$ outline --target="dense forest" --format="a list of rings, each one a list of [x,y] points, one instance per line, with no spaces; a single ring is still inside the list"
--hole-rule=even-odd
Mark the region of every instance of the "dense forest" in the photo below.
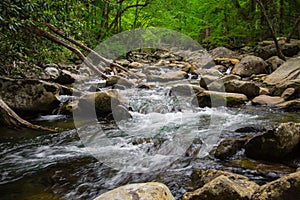
[[[57,37],[57,31],[64,35],[74,39],[87,46],[93,48],[102,41],[117,33],[131,29],[149,27],[162,27],[178,31],[189,36],[208,49],[218,46],[223,46],[231,48],[236,48],[246,45],[254,45],[258,41],[271,38],[273,33],[277,36],[300,38],[300,25],[299,20],[300,0],[285,1],[281,0],[260,1],[252,0],[209,1],[199,0],[169,1],[147,0],[119,0],[115,1],[97,0],[65,0],[59,1],[37,0],[3,0],[0,4],[1,41],[0,48],[1,69],[2,73],[10,73],[14,68],[13,62],[47,63],[52,62],[74,62],[79,58],[66,48],[61,47],[61,43],[53,42]],[[60,35],[61,41],[65,38]]]

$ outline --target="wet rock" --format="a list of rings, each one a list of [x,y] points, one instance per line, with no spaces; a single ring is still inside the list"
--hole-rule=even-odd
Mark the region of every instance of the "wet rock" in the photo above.
[[[71,84],[75,82],[77,80],[79,80],[85,78],[84,76],[80,76],[69,71],[65,70],[61,70],[60,74],[55,81],[56,82],[62,84]]]
[[[174,72],[170,72],[164,73],[160,75],[149,75],[147,78],[148,81],[153,81],[164,82],[180,80],[186,79],[188,76],[189,75],[185,72],[181,71],[172,71]]]
[[[198,182],[201,188],[197,189],[196,191],[184,193],[183,200],[205,199],[209,200],[213,200],[244,199],[251,199],[252,194],[257,190],[259,186],[255,183],[251,181],[246,177],[228,172],[215,170],[198,170],[192,174],[193,179],[199,178]]]
[[[0,86],[1,96],[8,106],[15,110],[18,113],[22,114],[47,113],[52,113],[53,110],[59,106],[60,102],[58,98],[60,87],[56,84],[38,80],[14,79],[6,78],[4,77],[0,77]]]
[[[208,85],[213,82],[219,79],[219,77],[210,75],[203,75],[200,80],[200,86],[206,89],[208,89]]]
[[[134,83],[127,79],[119,76],[110,76],[106,81],[106,87],[113,86],[117,84],[117,85],[122,86],[125,88],[130,88],[134,86]]]
[[[242,133],[257,133],[261,132],[266,131],[265,128],[259,127],[248,126],[240,128],[239,128],[235,130],[235,132]]]
[[[49,79],[54,80],[58,78],[60,74],[59,70],[55,67],[46,67],[44,73],[45,71],[45,76],[41,78],[43,79],[47,79],[45,80]]]
[[[260,87],[259,94],[260,95],[269,95],[270,94],[270,90],[268,88]]]
[[[270,105],[270,106],[282,103],[284,102],[284,99],[282,97],[276,96],[260,95],[256,97],[252,100],[252,104],[255,105]]]
[[[135,68],[139,68],[143,67],[143,64],[142,64],[138,62],[133,62],[129,64],[128,67]]]
[[[252,199],[255,200],[277,199],[292,200],[299,199],[300,195],[300,171],[297,171],[297,172],[289,174],[269,183],[262,186],[258,189],[255,192],[252,196]]]
[[[176,96],[191,96],[204,91],[204,89],[199,86],[195,85],[185,84],[179,84],[172,86],[171,91],[171,93],[175,95]]]
[[[232,80],[224,83],[225,89],[226,92],[239,93],[245,94],[247,97],[251,98],[259,95],[259,91],[260,89],[254,82],[246,81],[236,80]]]
[[[281,98],[285,99],[283,100],[288,100],[292,98],[292,97],[295,93],[296,92],[295,88],[288,88],[281,94]]]
[[[240,62],[236,65],[235,66],[232,71],[232,74],[234,74],[238,75],[242,77],[249,77],[254,74],[263,74],[267,72],[266,69],[266,68],[268,65],[263,59],[255,56],[247,56],[243,58],[242,58]]]
[[[268,62],[272,65],[272,71],[274,71],[284,63],[285,61],[281,59],[277,56],[274,56],[266,60]]]
[[[212,58],[232,58],[237,56],[237,54],[233,51],[225,47],[218,47],[210,51],[210,56],[211,54]]]
[[[113,119],[116,121],[127,120],[131,118],[132,118],[132,117],[128,110],[125,106],[121,105],[117,105],[117,106],[113,108],[112,112],[113,116]]]
[[[155,182],[150,182],[148,183],[139,183],[126,185],[107,192],[94,199],[95,200],[174,200],[174,198],[167,186],[161,183]]]
[[[300,96],[300,78],[292,80],[290,80],[277,84],[271,91],[272,94],[277,96],[281,96],[285,90],[287,90],[289,88],[293,88],[295,90],[293,94],[288,98],[292,99],[295,98],[299,98]],[[300,71],[299,72],[300,74]]]
[[[226,139],[221,142],[218,146],[215,152],[215,157],[221,159],[226,159],[234,155],[235,154],[244,147],[245,143],[247,142],[249,138],[229,138],[231,139]]]
[[[203,91],[205,92],[198,93],[196,97],[192,101],[194,105],[198,105],[200,107],[209,107],[228,106],[235,106],[243,104],[245,104],[245,103],[248,99],[244,94],[232,93],[227,93],[212,91]]]
[[[282,123],[277,127],[255,136],[246,143],[245,148],[245,153],[248,157],[256,159],[268,160],[273,161],[279,161],[286,158],[291,155],[296,148],[300,141],[300,124],[290,123]]]
[[[300,98],[292,100],[290,100],[276,105],[276,107],[278,107],[286,110],[293,111],[299,111],[300,109]]]
[[[96,92],[88,94],[87,94],[83,96],[79,99],[77,111],[80,115],[84,116],[84,112],[88,114],[92,112],[96,112],[97,117],[104,117],[112,113],[113,110],[117,108],[118,105],[126,105],[127,103],[125,97],[115,90],[107,90],[105,91]]]
[[[131,62],[125,59],[119,59],[121,60],[116,60],[115,62],[120,65],[125,67],[129,65],[130,63]]]
[[[283,64],[271,74],[267,76],[263,83],[265,83],[269,85],[274,85],[287,83],[285,82],[296,79],[300,79],[300,58],[292,58]]]

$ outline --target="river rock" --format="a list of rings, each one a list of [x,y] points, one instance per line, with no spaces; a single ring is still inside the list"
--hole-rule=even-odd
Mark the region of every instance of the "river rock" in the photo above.
[[[300,109],[300,98],[292,100],[290,100],[276,105],[276,107],[283,108],[281,109],[292,111],[299,111]]]
[[[124,105],[128,104],[124,96],[117,91],[115,90],[105,90],[107,91],[103,91],[91,93],[85,95],[79,98],[78,106],[77,107],[79,115],[84,115],[84,113],[96,112],[97,116],[99,117],[103,117],[108,115],[112,113],[114,109],[115,109],[119,108],[116,106],[120,105]]]
[[[256,159],[268,160],[273,161],[278,161],[283,159],[290,155],[297,147],[300,141],[300,124],[292,123],[283,123],[278,126],[261,134],[255,136],[246,143],[245,148],[245,153],[248,157]]]
[[[243,58],[242,58],[240,62],[236,65],[234,67],[231,73],[234,74],[238,75],[242,77],[249,77],[254,74],[263,74],[267,72],[266,68],[267,68],[268,65],[262,58],[254,56],[247,56]]]
[[[185,72],[181,71],[174,71],[170,72],[164,73],[160,75],[151,75],[147,76],[147,80],[150,81],[166,82],[171,81],[182,80],[187,78],[188,76],[189,75]]]
[[[271,93],[274,95],[281,96],[284,92],[285,91],[290,88],[293,89],[294,89],[294,93],[290,96],[288,97],[291,99],[295,98],[299,98],[300,96],[300,78],[292,80],[290,80],[278,84],[274,87],[272,88]],[[300,74],[300,71],[299,72]]]
[[[249,100],[248,99],[244,94],[232,93],[228,93],[213,91],[205,91],[198,93],[196,96],[192,101],[194,105],[198,105],[200,107],[209,107],[228,106],[235,106],[243,104],[246,104],[244,103]]]
[[[107,192],[101,195],[94,199],[95,200],[174,200],[174,198],[167,186],[161,183],[155,182],[151,182],[147,183],[139,183],[126,185]]]
[[[113,86],[117,85],[122,86],[126,88],[130,88],[134,86],[134,83],[131,81],[125,78],[119,76],[113,75],[115,76],[110,76],[106,81],[106,87]]]
[[[196,85],[186,84],[179,84],[172,86],[171,91],[171,93],[175,95],[176,96],[191,96],[196,94],[200,92],[202,92],[205,90],[201,87]]]
[[[253,193],[257,190],[259,186],[255,183],[251,181],[246,177],[241,175],[235,174],[228,172],[216,170],[198,170],[192,174],[193,179],[200,179],[194,184],[200,184],[200,188],[195,191],[184,193],[183,200],[205,199],[209,200],[213,200],[244,199],[250,199]]]
[[[265,84],[272,85],[283,84],[287,82],[288,81],[296,79],[300,79],[300,58],[294,58],[290,59],[279,67],[279,68],[275,70],[272,74],[268,75],[264,81]]]
[[[276,96],[262,95],[260,95],[256,97],[252,100],[252,104],[255,105],[274,105],[282,103],[285,101],[282,97]]]
[[[269,89],[264,87],[260,87],[259,95],[269,95],[270,94],[270,90]]]
[[[42,77],[42,78],[47,80],[48,79],[54,80],[58,78],[60,74],[59,70],[55,67],[46,67],[44,71],[45,73],[45,77]]]
[[[247,81],[236,80],[232,80],[224,83],[225,89],[226,92],[239,93],[245,94],[247,97],[251,98],[259,95],[260,88],[253,82]]]
[[[285,61],[281,59],[277,56],[274,56],[266,60],[268,62],[272,65],[272,71],[274,71],[284,63]]]
[[[218,146],[214,154],[216,158],[222,159],[226,159],[229,157],[234,155],[235,154],[244,147],[245,143],[247,142],[249,138],[230,138],[222,141]]]
[[[210,56],[211,55],[213,59],[218,58],[232,58],[238,56],[236,55],[238,54],[233,51],[225,47],[218,47],[214,49],[213,48],[210,52]]]
[[[206,89],[208,89],[208,85],[213,82],[219,80],[219,77],[210,75],[203,75],[200,80],[200,86]]]
[[[58,99],[60,88],[57,84],[47,82],[39,80],[14,79],[0,77],[0,88],[1,94],[0,92],[2,98],[8,106],[15,110],[17,113],[24,114],[31,113],[29,114],[40,113],[46,113],[50,114],[53,110],[59,106],[60,102]]]
[[[283,100],[288,100],[292,98],[292,97],[295,93],[296,92],[295,88],[288,88],[285,90],[284,91],[281,95],[281,98],[285,99]]]
[[[264,60],[268,59],[273,56],[275,56],[277,55],[277,51],[275,45],[273,44],[268,45],[263,47],[257,47],[256,52],[255,50],[255,55],[260,57],[264,59]],[[291,57],[295,55],[299,52],[299,45],[295,44],[289,44],[285,43],[287,44],[280,44],[280,47],[282,51],[285,56]],[[272,41],[271,43],[273,43]]]
[[[289,174],[269,183],[262,186],[258,189],[255,192],[252,196],[252,200],[264,200],[268,199],[293,200],[299,199],[300,195],[300,171],[297,171],[297,172]]]

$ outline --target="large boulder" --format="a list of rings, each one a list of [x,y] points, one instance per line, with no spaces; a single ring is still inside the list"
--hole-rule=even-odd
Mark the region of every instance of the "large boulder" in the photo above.
[[[282,160],[290,156],[297,149],[300,142],[300,124],[292,123],[283,123],[278,126],[261,134],[255,136],[246,143],[245,148],[245,153],[248,157],[256,159],[276,161]]]
[[[294,89],[293,95],[292,93],[290,97],[289,95],[289,99],[295,98],[299,98],[300,96],[300,78],[297,79],[289,80],[288,80],[284,82],[277,84],[271,91],[272,94],[275,95],[279,96],[283,95],[284,91],[285,91],[290,88],[290,89]],[[299,72],[300,74],[300,71]]]
[[[200,180],[199,181],[203,184],[200,188],[192,192],[188,192],[183,195],[183,200],[193,200],[197,199],[210,200],[217,200],[240,199],[251,199],[252,194],[257,190],[259,186],[255,183],[251,181],[246,177],[239,175],[227,172],[215,170],[200,170],[195,173],[194,171],[193,177],[198,176]]]
[[[108,115],[113,113],[113,111],[120,108],[119,105],[126,106],[127,102],[125,98],[122,94],[115,90],[105,90],[107,91],[103,91],[91,93],[85,95],[79,98],[77,108],[76,108],[79,115],[86,113],[96,112],[97,117],[104,117]],[[122,111],[122,115],[125,115],[124,111]],[[114,113],[118,113],[117,111]]]
[[[248,100],[247,96],[246,96],[243,94],[234,93],[230,93],[211,91],[204,91],[199,93],[198,93],[192,102],[194,105],[198,105],[200,107],[209,107],[228,106],[235,106],[243,104]]]
[[[249,77],[254,74],[263,74],[267,73],[267,69],[268,63],[263,60],[262,58],[254,56],[247,56],[243,58],[242,58],[240,62],[234,66],[234,67],[231,73],[234,74],[244,77]]]
[[[272,74],[268,75],[264,81],[265,84],[272,85],[284,84],[285,83],[288,81],[296,79],[300,79],[300,58],[294,58],[290,59],[275,70]]]
[[[161,183],[155,182],[150,182],[148,183],[139,183],[126,185],[107,192],[101,195],[94,199],[95,200],[174,200],[174,198],[169,189],[167,186]]]
[[[297,171],[297,172],[289,174],[269,183],[262,186],[258,189],[255,192],[252,196],[252,200],[264,200],[268,199],[273,200],[271,199],[290,200],[294,200],[299,199],[300,195],[300,171]]]
[[[244,94],[249,98],[251,98],[259,95],[260,88],[254,82],[246,81],[236,80],[232,80],[224,83],[225,89],[226,92],[239,93]]]
[[[15,110],[17,113],[22,114],[48,113],[52,113],[53,110],[59,106],[60,102],[58,99],[60,88],[57,84],[47,82],[39,80],[14,79],[0,77],[0,86],[1,96],[8,106]]]

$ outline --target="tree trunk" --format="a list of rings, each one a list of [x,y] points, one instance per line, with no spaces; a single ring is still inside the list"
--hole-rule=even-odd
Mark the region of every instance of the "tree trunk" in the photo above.
[[[0,96],[0,124],[11,128],[19,128],[23,127],[38,130],[54,132],[58,132],[58,130],[56,130],[40,126],[32,124],[29,122],[25,120],[20,117],[11,109],[9,107],[2,99]]]
[[[277,52],[278,57],[282,59],[282,60],[286,60],[286,59],[281,50],[279,44],[277,40],[275,31],[273,26],[268,16],[264,6],[261,0],[257,0],[257,3],[260,5],[262,13],[263,14],[265,19],[266,19],[267,24],[271,33],[272,38],[275,44],[275,45]]]
[[[81,43],[72,38],[68,37],[65,33],[56,27],[50,24],[45,23],[46,26],[52,31],[66,40],[77,46],[86,51],[90,54],[93,59],[96,59],[97,67],[101,68],[99,69],[103,71],[105,71],[106,70],[102,67],[98,65],[100,60],[101,61],[104,62],[106,65],[118,68],[126,72],[130,72],[125,68],[123,67],[116,63],[115,63],[111,60],[105,58],[100,55],[92,49]]]
[[[299,24],[300,24],[300,17],[298,17],[298,18],[295,22],[293,26],[286,39],[286,43],[290,43],[290,41]]]
[[[84,55],[81,51],[54,35],[44,30],[39,27],[35,26],[26,26],[27,29],[31,31],[34,31],[37,35],[45,38],[49,40],[65,47],[70,50],[74,53],[89,67],[97,74],[101,76],[102,78],[107,79],[108,77],[91,63]]]

